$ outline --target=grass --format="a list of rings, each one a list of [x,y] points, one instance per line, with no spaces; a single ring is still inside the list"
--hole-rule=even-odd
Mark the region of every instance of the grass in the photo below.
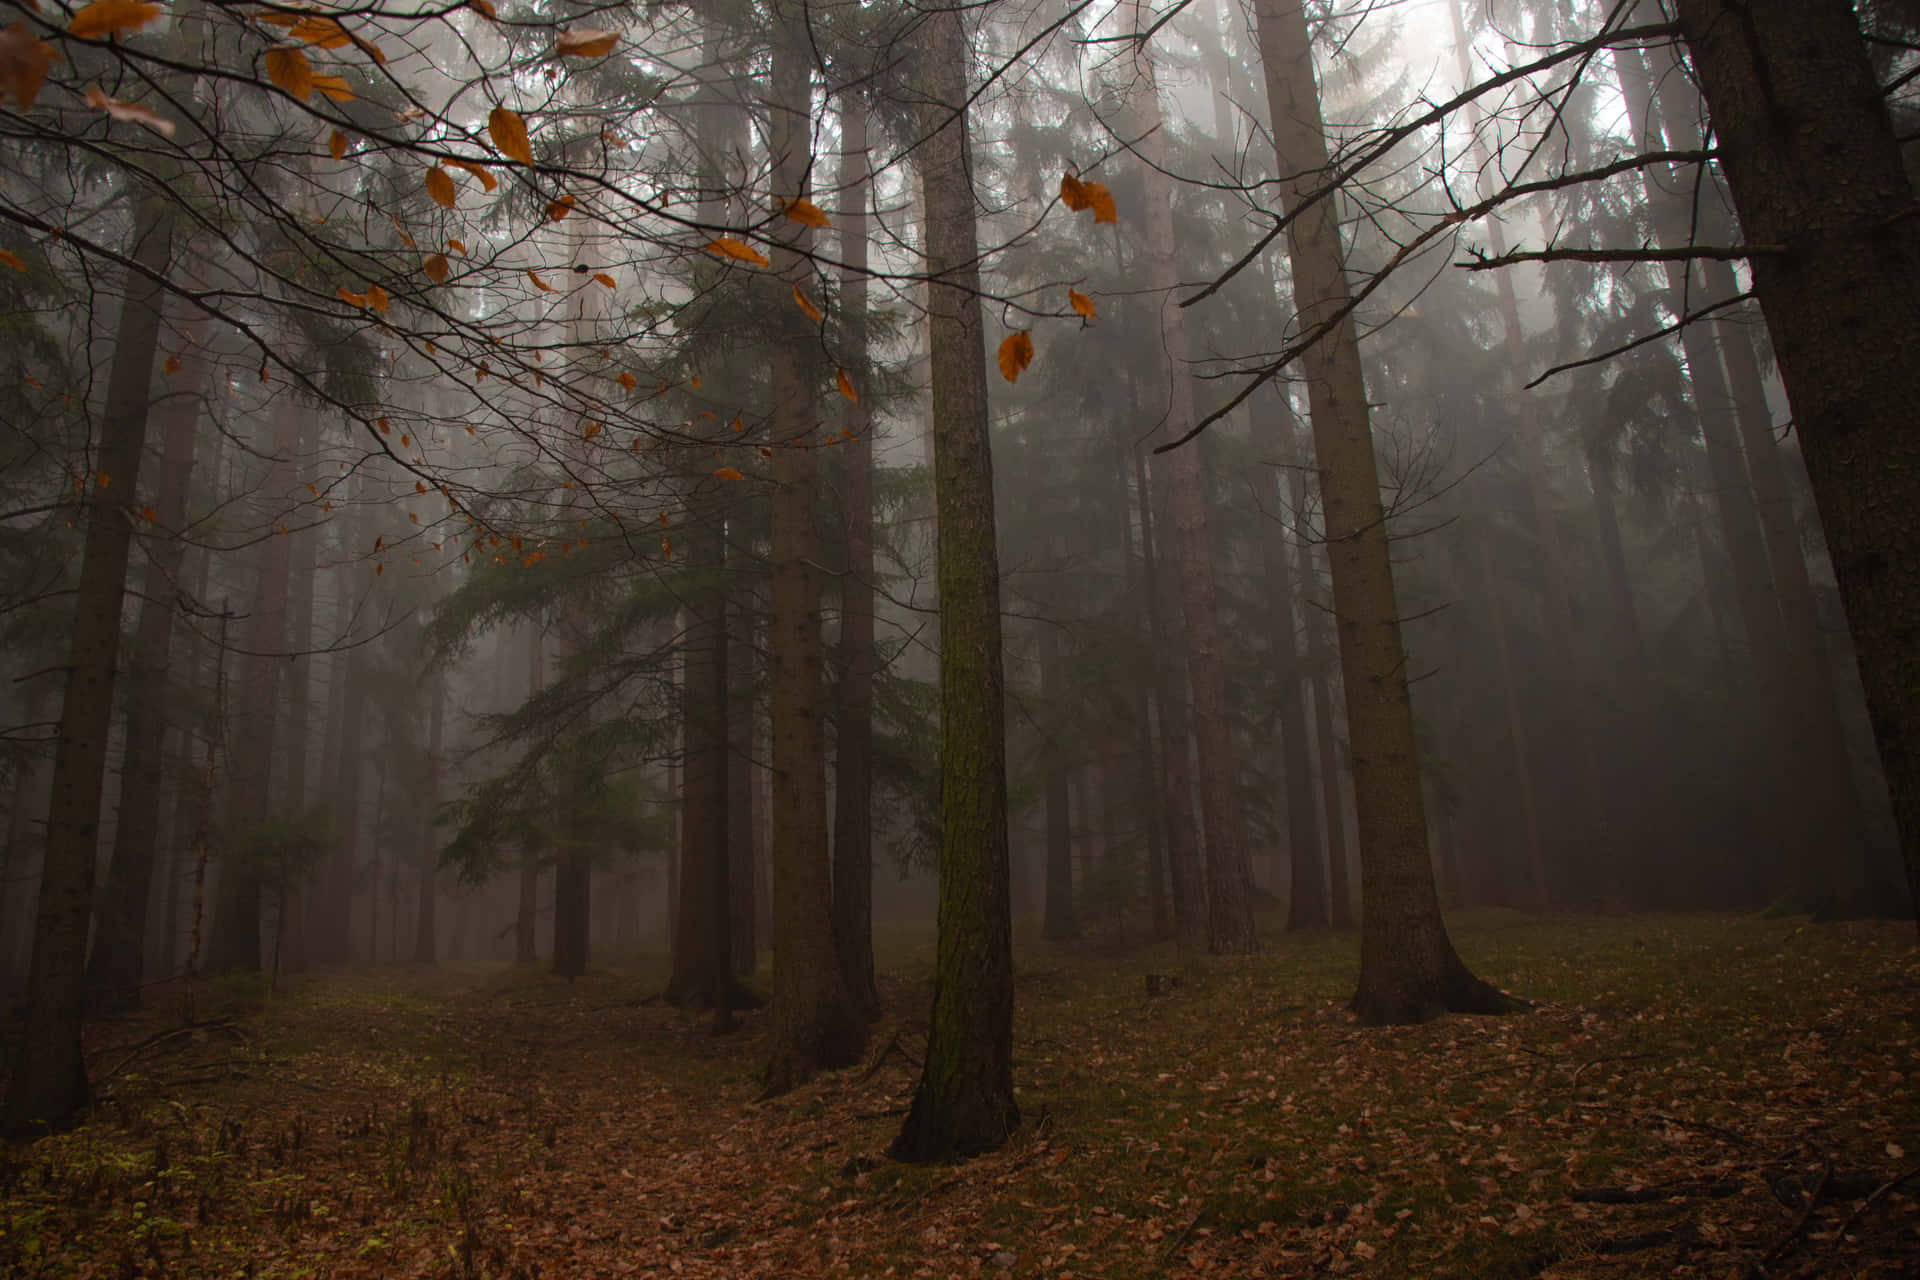
[[[1913,1091],[1920,972],[1911,927],[1718,917],[1535,919],[1491,912],[1454,921],[1458,948],[1477,972],[1538,1003],[1525,1015],[1363,1029],[1343,1010],[1358,960],[1355,937],[1272,938],[1260,956],[1216,959],[1022,943],[1017,982],[1016,1076],[1025,1124],[1005,1150],[958,1167],[916,1168],[882,1160],[915,1080],[905,1055],[827,1077],[772,1103],[754,1099],[766,1014],[729,1038],[645,1000],[661,983],[661,959],[641,956],[569,984],[530,970],[332,975],[227,1006],[227,1022],[157,1042],[102,1085],[102,1105],[84,1128],[0,1153],[0,1275],[521,1276],[587,1275],[1345,1275],[1374,1276],[1915,1275],[1920,1259],[1920,1110]],[[933,953],[927,935],[888,929],[878,940],[889,1014],[872,1041],[918,1054]],[[100,1028],[94,1060],[114,1064],[161,1023]],[[1180,976],[1170,995],[1147,995],[1148,972]]]

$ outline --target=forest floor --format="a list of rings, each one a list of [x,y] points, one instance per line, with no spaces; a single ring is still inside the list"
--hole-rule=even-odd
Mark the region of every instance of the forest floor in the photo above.
[[[1812,1277],[1920,1275],[1920,954],[1911,924],[1821,925],[1732,917],[1553,918],[1472,915],[1454,922],[1458,948],[1479,973],[1539,1003],[1530,1013],[1363,1030],[1343,1008],[1358,961],[1354,936],[1275,940],[1256,958],[1179,960],[1168,950],[1024,947],[1019,968],[1015,1066],[1024,1125],[1004,1150],[959,1166],[908,1168],[883,1159],[915,1081],[932,956],[929,939],[890,940],[882,957],[889,1015],[875,1030],[868,1062],[771,1101],[756,1100],[766,1014],[729,1036],[645,999],[660,984],[657,966],[610,967],[571,984],[533,971],[398,970],[316,977],[269,1001],[220,1007],[202,991],[198,1026],[182,1027],[177,992],[164,1013],[98,1027],[90,1050],[103,1105],[82,1129],[0,1152],[0,1274],[15,1276],[495,1277],[944,1276]],[[1169,995],[1148,996],[1147,973],[1179,977]]]

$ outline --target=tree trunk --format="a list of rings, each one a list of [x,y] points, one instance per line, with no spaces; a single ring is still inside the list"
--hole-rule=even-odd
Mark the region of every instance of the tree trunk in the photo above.
[[[270,816],[271,779],[277,727],[280,676],[285,665],[287,602],[291,563],[291,539],[280,519],[294,488],[292,455],[298,438],[293,423],[283,419],[275,433],[274,452],[257,512],[267,532],[259,549],[260,569],[243,646],[244,680],[233,733],[233,779],[229,794],[216,908],[205,968],[213,975],[234,971],[261,972],[261,869],[249,856],[248,845],[255,832]]]
[[[767,1096],[784,1093],[823,1069],[849,1065],[866,1041],[866,1025],[844,984],[834,940],[826,807],[824,653],[820,625],[819,536],[813,514],[820,497],[815,449],[814,336],[783,291],[770,290],[773,480],[771,520],[772,616],[770,639],[773,796],[774,983],[770,1055],[764,1082]],[[769,131],[773,189],[778,205],[808,196],[811,134],[809,48],[802,15],[793,0],[777,0],[772,58]],[[781,284],[799,284],[812,238],[803,224],[789,220],[779,227],[787,242],[775,248],[773,266]]]
[[[1920,905],[1920,563],[1911,551],[1920,541],[1920,436],[1912,430],[1912,407],[1920,398],[1920,229],[1912,220],[1913,189],[1853,11],[1847,0],[1680,0],[1676,9],[1719,142],[1719,155],[1748,244],[1774,247],[1751,258],[1755,293],[1765,314],[1853,634],[1873,728],[1884,764],[1913,898]]]
[[[1165,814],[1161,781],[1154,748],[1151,701],[1156,682],[1150,670],[1131,682],[1131,713],[1138,769],[1136,801],[1147,843],[1146,877],[1150,917],[1150,941],[1159,942],[1171,937],[1173,930],[1168,901]],[[1152,602],[1145,592],[1135,539],[1129,465],[1136,457],[1123,440],[1116,440],[1116,493],[1120,514],[1124,578],[1123,597],[1133,615],[1130,628],[1139,640],[1148,640],[1139,632],[1151,630],[1152,622],[1141,623],[1152,611]],[[1157,667],[1158,655],[1149,648],[1147,662]]]
[[[1188,730],[1186,680],[1178,655],[1180,639],[1171,626],[1173,612],[1159,574],[1162,543],[1156,539],[1153,511],[1155,505],[1142,452],[1137,447],[1134,456],[1142,526],[1141,553],[1152,659],[1155,666],[1155,703],[1159,713],[1158,722],[1174,937],[1180,950],[1197,950],[1205,944],[1207,918],[1205,869],[1201,861],[1193,801],[1190,737]]]
[[[189,322],[178,367],[154,409],[162,439],[161,473],[154,488],[154,537],[149,541],[141,607],[129,661],[130,680],[120,795],[113,850],[100,903],[87,975],[93,1001],[103,1009],[122,1010],[140,1003],[147,916],[160,833],[159,823],[166,771],[165,744],[169,698],[167,675],[179,591],[177,585],[186,550],[184,537],[197,431],[209,369],[204,344],[208,326]]]
[[[1045,820],[1044,907],[1042,937],[1050,942],[1078,940],[1080,928],[1074,897],[1069,780],[1070,761],[1065,746],[1050,736],[1042,744],[1042,786]],[[1038,642],[1042,704],[1050,724],[1059,725],[1068,718],[1064,708],[1057,623],[1042,619]]]
[[[937,955],[934,994],[923,1071],[902,1130],[890,1148],[893,1158],[921,1162],[949,1159],[1000,1146],[1019,1122],[1012,1081],[1013,979],[1009,891],[1000,595],[973,179],[968,124],[968,45],[959,9],[930,10],[918,34],[917,81],[924,94],[917,113],[926,237],[940,619],[941,763],[941,830]]]
[[[1334,929],[1345,930],[1353,928],[1344,799],[1333,718],[1333,671],[1325,635],[1326,615],[1330,615],[1331,607],[1321,596],[1311,542],[1303,535],[1304,524],[1297,541],[1296,573],[1302,598],[1307,678],[1314,705],[1315,756],[1320,795],[1321,829],[1325,837],[1329,893],[1329,922]],[[1293,511],[1305,512],[1307,468],[1297,465],[1289,473]]]
[[[727,594],[719,580],[725,569],[724,512],[711,505],[689,516],[684,535],[689,573],[711,579],[687,598],[682,647],[681,869],[672,972],[663,998],[680,1008],[707,1005],[721,1018],[731,974],[731,950],[726,912],[716,916],[712,905],[716,894],[728,883],[729,817]],[[705,481],[708,499],[721,481]]]
[[[756,648],[751,642],[758,608],[752,588],[743,586],[731,593],[728,605],[740,642],[729,661],[728,726],[729,865],[731,964],[734,975],[744,977],[757,971],[760,933],[759,868],[755,835],[761,812],[754,751]]]
[[[286,771],[280,804],[286,814],[303,822],[309,815],[309,758],[311,745],[314,596],[318,542],[316,529],[297,529],[292,535],[288,622]],[[289,914],[283,914],[276,943],[276,954],[289,972],[303,972],[311,966],[306,926],[312,885],[305,882],[288,887]],[[320,432],[316,414],[302,410],[295,454],[295,483],[300,483],[300,472],[314,456]],[[309,498],[290,514],[303,524],[313,521],[320,513]]]
[[[143,190],[134,203],[136,234],[101,421],[98,462],[84,487],[85,538],[68,654],[68,666],[57,745],[21,1048],[8,1083],[0,1126],[10,1137],[66,1128],[75,1122],[90,1099],[81,1042],[85,1000],[85,973],[105,769],[121,635],[121,613],[148,416],[164,274],[172,261],[173,217],[161,197]]]
[[[1207,944],[1213,954],[1247,954],[1259,949],[1251,911],[1250,878],[1244,824],[1235,793],[1236,758],[1232,749],[1210,527],[1207,469],[1201,449],[1188,447],[1160,457],[1166,468],[1183,610],[1197,760],[1201,824],[1205,847]],[[1133,65],[1133,119],[1144,187],[1146,285],[1158,303],[1162,377],[1168,396],[1158,434],[1169,440],[1184,436],[1196,421],[1185,314],[1177,305],[1178,269],[1158,94],[1151,62],[1143,59]]]
[[[1361,974],[1353,1006],[1365,1024],[1425,1020],[1445,1011],[1498,1012],[1514,1002],[1472,975],[1454,951],[1442,920],[1428,847],[1406,666],[1354,322],[1349,312],[1306,355],[1304,362],[1324,510],[1358,811],[1363,904]],[[1286,232],[1296,307],[1303,330],[1348,309],[1351,299],[1332,196],[1304,203],[1328,175],[1327,154],[1306,19],[1301,0],[1256,0],[1256,21],[1287,210],[1292,219]]]
[[[412,959],[414,963],[431,966],[437,963],[437,874],[439,851],[436,820],[440,797],[441,757],[447,675],[437,671],[429,677],[432,681],[430,701],[427,753],[428,778],[423,806],[424,811],[421,825],[419,893]]]
[[[875,663],[875,615],[873,503],[873,446],[870,401],[863,399],[843,404],[843,427],[852,437],[840,447],[847,558],[841,585],[840,675],[836,716],[836,749],[833,899],[836,946],[849,995],[870,1020],[881,1013],[872,943],[872,724]],[[843,267],[840,295],[845,338],[842,358],[848,368],[864,374],[869,368],[866,328],[868,300],[866,207],[870,196],[867,105],[857,90],[841,96],[842,152],[839,184],[842,194],[838,224]]]
[[[1312,779],[1305,710],[1305,679],[1295,625],[1295,590],[1284,526],[1275,526],[1261,541],[1269,615],[1268,627],[1275,678],[1279,683],[1278,721],[1282,739],[1282,763],[1288,831],[1288,913],[1286,927],[1289,932],[1324,928],[1328,922],[1325,871]],[[1291,441],[1293,413],[1287,407],[1283,426],[1275,415],[1254,411],[1255,444],[1268,456],[1264,461],[1282,475],[1299,467]],[[1269,491],[1284,504],[1286,492],[1283,481]]]

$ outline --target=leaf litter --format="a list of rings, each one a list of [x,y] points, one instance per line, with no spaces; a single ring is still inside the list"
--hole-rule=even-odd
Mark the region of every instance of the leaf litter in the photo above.
[[[766,1013],[742,1014],[743,1031],[715,1039],[704,1020],[646,1001],[661,984],[658,962],[611,966],[571,984],[531,971],[385,971],[315,978],[266,1003],[228,988],[225,1011],[183,1025],[175,991],[142,1019],[97,1025],[89,1048],[101,1104],[83,1128],[0,1153],[0,1273],[73,1277],[247,1274],[259,1277],[885,1276],[1888,1277],[1920,1274],[1920,1112],[1913,1093],[1920,977],[1910,925],[1818,925],[1717,917],[1534,921],[1484,913],[1460,922],[1456,938],[1473,967],[1540,1001],[1529,1014],[1363,1030],[1342,1007],[1357,949],[1353,937],[1272,938],[1267,953],[1246,959],[1186,959],[1163,949],[1023,948],[1014,1064],[1024,1125],[1006,1149],[959,1166],[907,1167],[883,1159],[915,1083],[931,969],[930,939],[893,946],[869,1062],[768,1102],[756,1101]]]

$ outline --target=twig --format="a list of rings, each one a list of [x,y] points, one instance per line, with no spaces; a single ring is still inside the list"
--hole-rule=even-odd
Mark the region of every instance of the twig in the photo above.
[[[1738,1194],[1741,1184],[1733,1180],[1704,1181],[1695,1180],[1656,1186],[1634,1187],[1615,1186],[1572,1189],[1567,1197],[1570,1202],[1616,1205],[1652,1203],[1679,1197],[1722,1199]]]
[[[1747,1273],[1749,1280],[1764,1275],[1767,1267],[1785,1253],[1797,1240],[1806,1228],[1817,1208],[1823,1193],[1833,1173],[1832,1157],[1826,1156],[1821,1174],[1808,1194],[1806,1203],[1792,1228],[1764,1255],[1751,1265]]]
[[[1837,1254],[1844,1243],[1846,1235],[1860,1217],[1866,1213],[1877,1201],[1903,1184],[1920,1175],[1920,1165],[1917,1165],[1876,1187],[1862,1202],[1851,1211],[1835,1232],[1830,1254]]]
[[[896,1031],[882,1049],[876,1054],[860,1077],[855,1080],[855,1085],[863,1085],[877,1073],[891,1054],[897,1052],[916,1070],[921,1068],[922,1064],[906,1051],[900,1044],[902,1032]]]

